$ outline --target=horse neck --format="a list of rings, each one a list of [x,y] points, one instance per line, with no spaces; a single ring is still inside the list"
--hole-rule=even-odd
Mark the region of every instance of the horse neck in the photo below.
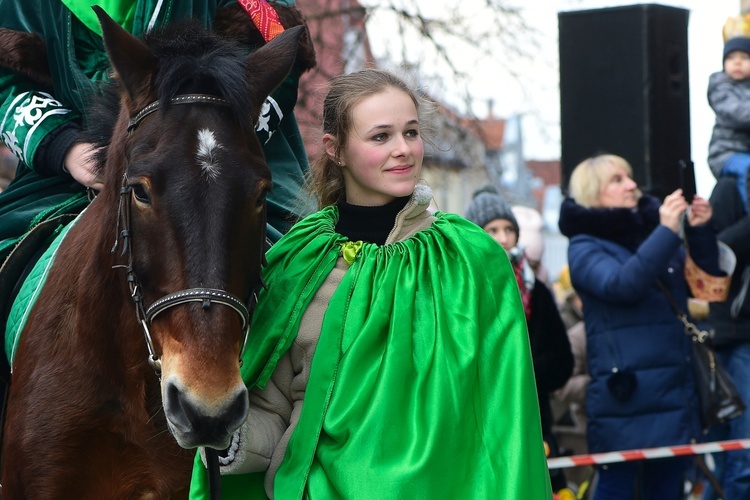
[[[143,339],[128,285],[125,266],[127,258],[120,255],[121,241],[116,250],[112,251],[117,231],[117,216],[112,213],[112,204],[103,199],[94,201],[68,235],[69,240],[60,250],[55,270],[61,281],[71,284],[68,297],[80,316],[87,319],[78,327],[105,330],[108,337],[116,346],[116,351],[127,365],[137,364],[145,360]],[[81,264],[72,265],[73,261]],[[140,357],[134,358],[136,352]]]

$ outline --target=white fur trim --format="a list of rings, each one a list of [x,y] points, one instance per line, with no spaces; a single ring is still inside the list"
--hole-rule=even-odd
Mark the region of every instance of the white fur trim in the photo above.
[[[430,187],[425,184],[416,184],[413,195],[414,202],[417,204],[425,204],[429,203],[433,196],[433,193]]]
[[[221,466],[225,466],[231,464],[235,459],[239,448],[240,436],[240,431],[239,429],[233,434],[231,444],[226,452],[226,456],[219,456],[219,462]]]

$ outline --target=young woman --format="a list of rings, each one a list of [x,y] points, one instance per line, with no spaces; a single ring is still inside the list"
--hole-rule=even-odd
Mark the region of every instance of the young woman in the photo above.
[[[692,257],[699,266],[710,274],[719,275],[717,240],[708,222],[712,215],[711,205],[698,195],[689,206],[680,189],[660,200],[640,193],[627,160],[615,155],[602,155],[584,161],[574,169],[570,181],[569,198],[564,201],[560,213],[560,229],[570,240],[568,254],[571,280],[582,301],[586,328],[588,365],[591,378],[587,390],[587,434],[589,453],[597,453],[686,444],[699,437],[700,429],[697,398],[692,377],[690,341],[660,285],[665,286],[683,310],[687,312],[687,284],[684,277],[685,253],[680,235],[683,230]],[[595,499],[632,499],[637,484],[642,499],[666,500],[682,498],[685,458],[611,464],[600,468]]]
[[[418,181],[423,159],[424,103],[403,81],[384,71],[369,69],[334,79],[324,103],[323,135],[324,154],[312,167],[312,185],[322,209],[297,224],[268,252],[267,289],[261,297],[242,370],[251,392],[249,417],[222,460],[222,494],[227,498],[248,498],[255,494],[279,498],[551,498],[551,492],[544,454],[528,337],[516,281],[506,256],[482,229],[456,215],[428,211],[432,192]],[[202,460],[196,460],[191,497],[207,498],[206,473]]]

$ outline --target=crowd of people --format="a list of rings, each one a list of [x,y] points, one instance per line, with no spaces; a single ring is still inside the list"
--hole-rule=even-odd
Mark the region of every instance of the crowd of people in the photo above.
[[[717,116],[709,145],[709,166],[718,180],[709,199],[713,210],[713,223],[718,239],[733,251],[736,261],[726,300],[710,303],[707,320],[712,329],[712,343],[720,360],[724,363],[736,386],[740,396],[746,404],[750,401],[750,297],[747,292],[750,281],[750,224],[747,189],[750,165],[750,73],[750,39],[744,31],[728,33],[725,26],[725,43],[723,51],[723,68],[710,76],[707,95],[709,103]],[[750,498],[750,451],[742,451],[714,455],[718,484],[722,491],[718,493],[709,483],[704,499],[709,500],[719,499]],[[707,436],[707,440],[744,439],[750,437],[750,412],[745,411],[742,415],[712,429]]]
[[[691,293],[684,270],[689,261],[709,275],[721,276],[718,241],[725,243],[738,258],[727,300],[710,304],[706,323],[714,333],[711,342],[733,377],[744,401],[750,401],[750,230],[747,188],[750,150],[750,38],[733,37],[724,45],[724,70],[711,76],[707,95],[717,117],[708,162],[718,181],[710,198],[685,198],[679,188],[661,200],[640,191],[627,159],[608,153],[585,159],[573,170],[559,217],[560,232],[569,238],[568,264],[553,281],[542,264],[541,217],[527,207],[512,206],[495,186],[478,189],[463,215],[435,210],[430,189],[420,178],[426,144],[430,143],[432,104],[395,73],[371,68],[332,78],[323,104],[321,154],[308,165],[292,110],[295,102],[280,95],[296,89],[297,73],[290,76],[277,97],[286,108],[277,134],[263,144],[275,184],[268,197],[270,247],[263,288],[251,333],[267,350],[247,352],[245,379],[250,391],[250,415],[221,456],[224,498],[273,497],[548,499],[572,486],[571,473],[547,467],[546,458],[568,453],[597,453],[687,444],[707,440],[747,438],[750,434],[750,411],[702,435],[689,338],[669,303],[673,300],[685,310]],[[91,166],[93,152],[83,133],[87,97],[108,73],[101,36],[87,0],[59,2],[30,16],[39,5],[0,0],[3,27],[36,33],[56,42],[47,46],[53,80],[44,86],[21,68],[0,67],[0,113],[2,138],[19,160],[15,178],[0,195],[0,259],[39,221],[37,215],[80,210],[89,202],[84,190],[102,187]],[[596,469],[595,500],[681,499],[691,459],[679,457],[604,465]],[[118,22],[137,35],[186,15],[210,22],[216,2],[171,2],[100,0]],[[717,454],[714,472],[725,499],[750,499],[750,451]],[[190,498],[209,498],[204,453],[196,454]],[[571,451],[561,441],[560,427],[573,428],[580,439]],[[316,211],[300,210],[308,193],[316,201]],[[717,498],[717,491],[708,486],[705,499]]]

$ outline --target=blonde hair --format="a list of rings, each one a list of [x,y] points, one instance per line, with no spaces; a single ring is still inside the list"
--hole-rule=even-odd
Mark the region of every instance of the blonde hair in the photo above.
[[[367,98],[393,88],[403,91],[410,97],[416,108],[420,123],[420,134],[425,142],[429,143],[428,115],[434,112],[434,107],[431,102],[413,90],[401,79],[390,72],[375,68],[368,68],[357,72],[339,76],[332,79],[328,93],[324,99],[323,112],[323,133],[332,135],[335,139],[335,156],[339,156],[348,141],[352,126],[353,115],[352,111],[355,105]],[[341,168],[323,149],[317,158],[311,164],[308,182],[309,191],[316,199],[321,208],[335,204],[344,198],[345,192],[344,180]]]
[[[609,180],[612,170],[617,167],[623,167],[632,179],[633,170],[629,162],[620,156],[609,154],[605,154],[589,158],[577,165],[570,176],[568,194],[580,205],[589,208],[599,206],[599,196],[603,187]],[[636,190],[637,200],[641,195],[640,190]]]

